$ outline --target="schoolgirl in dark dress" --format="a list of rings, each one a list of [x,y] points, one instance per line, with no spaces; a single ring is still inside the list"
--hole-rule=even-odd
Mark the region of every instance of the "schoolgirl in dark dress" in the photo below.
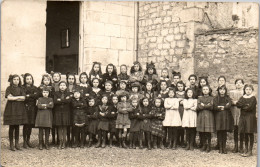
[[[59,83],[61,80],[61,73],[57,72],[51,72],[52,80],[53,80],[52,87],[54,88],[54,92],[60,91],[59,90]],[[56,138],[55,135],[56,133],[57,137],[57,145],[59,141],[58,136],[58,130],[56,126],[54,124],[51,130],[52,136],[52,144],[54,145],[56,144],[55,139]],[[54,112],[51,113],[54,114]]]
[[[257,133],[257,129],[256,110],[256,106],[257,104],[256,97],[252,95],[252,93],[254,89],[252,85],[248,85],[247,83],[244,88],[244,94],[239,100],[237,103],[237,107],[241,109],[241,113],[239,121],[238,130],[242,137],[242,143],[240,143],[240,145],[242,144],[243,146],[243,137],[245,137],[245,149],[243,153],[242,152],[242,156],[247,157],[252,156],[252,151],[254,143],[254,133]],[[249,149],[248,147],[248,139],[250,142]]]
[[[112,107],[108,106],[108,97],[107,95],[103,95],[101,101],[103,103],[98,106],[98,115],[99,119],[98,130],[98,142],[96,146],[96,148],[100,147],[105,148],[106,146],[107,133],[109,129],[109,119],[111,112],[111,108]],[[101,146],[101,142],[102,140],[102,144]]]
[[[101,88],[98,87],[99,83],[99,79],[97,78],[93,78],[92,83],[92,87],[90,91],[89,95],[95,98],[95,102],[98,106],[101,102],[101,96],[103,92],[102,92]]]
[[[93,86],[93,79],[96,78],[99,80],[99,83],[98,87],[101,88],[102,88],[103,78],[102,72],[101,69],[101,63],[99,62],[93,62],[93,65],[91,70],[89,74],[89,82],[90,86],[94,87]]]
[[[86,103],[85,99],[82,98],[79,89],[76,89],[74,93],[74,97],[72,99],[72,105],[73,111],[72,109],[73,115],[73,138],[75,139],[72,147],[75,148],[79,146],[82,148],[84,148],[84,143],[86,136],[85,137],[86,117],[86,113],[85,109],[86,107]]]
[[[118,137],[118,132],[116,128],[116,121],[118,113],[117,109],[117,105],[119,100],[119,97],[116,95],[112,95],[111,113],[110,115],[109,122],[109,129],[110,137],[109,141],[110,147],[112,147],[112,143],[114,135],[117,139],[118,142],[119,135]]]
[[[86,124],[88,124],[88,128],[89,140],[88,147],[91,147],[93,142],[96,138],[95,138],[97,134],[97,129],[99,121],[98,114],[98,106],[96,104],[96,98],[92,96],[89,96],[88,101],[88,105],[86,109],[87,115],[87,119],[85,120],[87,120]]]
[[[129,86],[129,77],[130,77],[127,73],[127,66],[124,64],[123,63],[120,67],[120,74],[118,76],[118,85],[121,81],[125,81],[126,85],[126,89],[128,90]]]
[[[145,97],[141,101],[141,103],[140,107],[141,105],[142,117],[143,119],[141,127],[142,133],[143,131],[145,135],[145,139],[147,143],[147,146],[148,150],[151,150],[151,120],[152,116],[151,109],[149,102],[149,99]]]
[[[222,153],[227,154],[226,145],[227,136],[227,132],[231,132],[233,129],[233,119],[231,111],[231,103],[232,103],[230,98],[227,94],[227,89],[224,84],[218,88],[218,95],[214,98],[214,102],[213,100],[215,114],[216,128],[219,145],[219,153]]]
[[[146,68],[145,74],[143,79],[142,84],[145,86],[148,81],[151,81],[153,90],[157,90],[157,87],[156,87],[158,83],[158,79],[159,80],[155,66],[153,62],[149,63],[151,64],[147,63]]]
[[[44,134],[45,134],[45,146],[48,151],[49,147],[49,140],[50,128],[52,128],[53,116],[52,112],[52,108],[54,107],[53,99],[50,97],[48,97],[49,94],[51,90],[49,88],[45,87],[44,87],[42,91],[42,93],[43,97],[41,97],[37,100],[37,104],[38,110],[35,122],[35,127],[38,127],[39,129],[39,149],[42,150],[43,148],[43,138]],[[42,132],[46,132],[44,133]]]
[[[159,147],[162,149],[164,149],[163,141],[165,137],[165,129],[163,126],[163,121],[165,118],[165,108],[162,106],[164,106],[163,101],[161,98],[156,98],[153,103],[154,104],[151,110],[152,117],[151,122],[151,132],[153,140],[153,148],[156,149],[157,149],[158,140],[160,144]]]
[[[142,139],[143,133],[141,132],[142,120],[142,113],[140,108],[139,101],[138,99],[133,99],[131,103],[132,103],[132,111],[133,112],[129,113],[129,117],[131,122],[130,129],[130,134],[129,138],[130,140],[130,144],[129,148],[132,149],[132,148],[135,149],[136,147],[136,143],[138,139],[139,141],[139,148],[142,149],[143,147],[142,143]]]
[[[21,85],[21,81],[20,77],[16,74],[9,76],[8,82],[10,82],[10,86],[7,87],[5,94],[5,98],[7,98],[7,101],[4,113],[4,117],[3,122],[4,120],[4,125],[9,125],[9,132],[10,150],[15,151],[14,147],[18,150],[20,150],[19,141],[19,125],[29,124],[28,123],[28,119],[27,115],[24,101],[26,95],[24,90]],[[14,131],[15,133],[15,147],[13,141]]]
[[[91,86],[89,84],[89,80],[88,76],[86,72],[84,72],[80,74],[79,77],[79,82],[80,82],[78,86],[79,89],[81,94],[82,94],[82,98],[86,100],[87,100],[90,94],[89,94],[91,90]]]
[[[67,131],[68,126],[72,125],[71,124],[71,117],[70,113],[71,107],[71,97],[69,92],[67,92],[67,86],[66,82],[62,81],[59,84],[60,91],[54,93],[54,123],[58,128],[58,133],[60,141],[59,144],[59,149],[64,149],[65,147]]]
[[[117,86],[118,80],[116,67],[112,64],[108,64],[106,68],[106,72],[107,73],[103,74],[103,88],[105,88],[105,85],[106,81],[111,81],[112,83],[112,91],[116,91],[117,90]]]
[[[24,89],[26,95],[25,98],[25,103],[26,111],[28,119],[28,124],[25,124],[23,128],[23,138],[24,142],[23,143],[23,147],[26,148],[28,147],[33,148],[33,146],[30,142],[30,136],[33,128],[35,124],[35,121],[37,109],[36,104],[36,100],[38,97],[38,90],[36,86],[34,86],[34,80],[32,75],[28,73],[27,73],[23,75],[24,81],[23,89]]]
[[[78,86],[79,87],[76,83],[76,78],[74,74],[69,73],[68,72],[66,76],[67,84],[67,91],[70,95],[71,99],[72,98],[75,91],[78,90]],[[67,142],[68,146],[71,146],[72,148],[72,142],[73,144],[75,140],[75,136],[73,136],[74,132],[73,119],[73,110],[71,105],[70,114],[70,119],[71,119],[70,121],[71,125],[66,128],[68,128],[67,131]]]

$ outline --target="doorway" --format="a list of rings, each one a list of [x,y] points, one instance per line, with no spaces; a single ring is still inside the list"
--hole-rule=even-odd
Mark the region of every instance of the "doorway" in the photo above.
[[[80,1],[47,1],[47,7],[46,36],[46,70],[49,74],[52,71],[57,72],[61,72],[61,74],[65,74],[68,72],[78,74],[79,64],[79,25]]]

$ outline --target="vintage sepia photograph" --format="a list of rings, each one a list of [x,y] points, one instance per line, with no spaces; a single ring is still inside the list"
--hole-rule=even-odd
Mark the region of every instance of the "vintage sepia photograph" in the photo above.
[[[257,167],[257,151],[258,88],[259,2],[156,1],[96,1],[52,0],[2,0],[1,5],[1,150],[1,167],[111,167],[158,167],[162,166],[191,167]]]

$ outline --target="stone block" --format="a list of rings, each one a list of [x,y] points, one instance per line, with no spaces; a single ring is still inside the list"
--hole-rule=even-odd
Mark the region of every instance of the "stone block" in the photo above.
[[[106,2],[104,1],[89,1],[84,3],[86,6],[86,10],[93,11],[97,11],[104,12],[106,7]]]
[[[134,51],[119,51],[119,58],[118,56],[119,62],[119,66],[123,64],[125,64],[131,66],[134,60]]]
[[[111,49],[117,49],[126,50],[126,39],[125,38],[121,38],[111,37]]]
[[[175,54],[179,54],[179,55],[183,53],[183,48],[175,48]]]
[[[126,44],[127,50],[132,51],[134,50],[134,39],[130,38],[127,38],[126,40]]]
[[[172,41],[174,42],[171,42],[171,48],[173,48],[173,50],[176,46],[176,41]]]
[[[167,23],[171,21],[171,17],[165,17],[163,21],[163,23]]]
[[[149,48],[156,48],[157,44],[155,43],[150,43],[149,46]]]
[[[162,37],[163,36],[166,36],[168,33],[168,29],[163,29],[161,32]]]
[[[120,37],[120,25],[109,24],[105,24],[105,35],[107,36],[116,37]],[[94,28],[93,30],[95,30]]]
[[[174,39],[174,35],[167,35],[169,36],[165,36],[167,37],[165,38],[167,42],[172,42]]]
[[[174,38],[177,40],[178,40],[182,39],[182,35],[180,34],[176,34]]]
[[[184,40],[180,40],[182,41],[177,41],[177,46],[180,47],[184,47],[186,43],[186,41]]]
[[[122,15],[122,9],[123,9],[121,5],[112,3],[107,1],[106,4],[105,8],[105,12],[108,13],[120,15]]]
[[[135,11],[136,10],[132,7],[130,7],[122,6],[122,15],[133,17],[134,17]]]
[[[168,43],[164,43],[163,45],[163,49],[170,49],[170,44]]]
[[[87,21],[89,22],[85,22],[86,27],[85,25],[84,27],[85,29],[84,33],[85,31],[85,34],[92,35],[104,35],[105,33],[105,24],[103,23],[97,22]],[[94,30],[96,31],[93,31]]]
[[[121,32],[120,36],[122,37],[129,38],[134,38],[134,27],[124,26],[119,27],[121,28]]]
[[[174,34],[178,34],[179,32],[179,27],[175,27],[174,30]]]
[[[103,48],[110,48],[110,37],[103,36],[89,35],[85,35],[84,38],[85,36],[84,40],[85,38],[84,42],[84,46],[90,47]]]
[[[168,50],[161,50],[161,56],[167,56],[168,54]]]

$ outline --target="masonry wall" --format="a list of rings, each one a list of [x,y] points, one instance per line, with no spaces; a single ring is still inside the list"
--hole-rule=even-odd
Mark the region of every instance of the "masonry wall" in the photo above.
[[[258,28],[258,5],[255,3],[229,3],[199,2],[139,2],[139,16],[138,20],[139,25],[138,34],[138,59],[144,67],[147,62],[154,61],[159,74],[163,68],[167,67],[171,73],[172,70],[179,71],[182,73],[182,79],[186,82],[189,75],[195,72],[195,67],[196,65],[194,61],[195,53],[195,34],[206,31],[230,27],[245,28],[253,27]]]
[[[216,91],[217,85],[217,77],[221,75],[225,76],[227,80],[227,85],[229,89],[235,89],[234,81],[238,78],[243,78],[246,83],[254,84],[255,92],[257,92],[258,82],[258,29],[221,29],[223,30],[210,31],[202,33],[196,35],[195,52],[195,73],[199,75],[203,75],[205,74],[209,76],[209,81],[212,88]]]
[[[102,72],[105,72],[105,67],[107,64],[112,63],[118,67],[122,64],[125,64],[131,66],[135,58],[134,46],[135,30],[135,15],[134,2],[106,2],[104,1],[100,2],[90,1],[83,3],[84,16],[83,17],[84,26],[83,30],[84,36],[83,58],[82,59],[83,67],[83,71],[89,72],[92,66],[92,62],[97,61],[102,63]]]

